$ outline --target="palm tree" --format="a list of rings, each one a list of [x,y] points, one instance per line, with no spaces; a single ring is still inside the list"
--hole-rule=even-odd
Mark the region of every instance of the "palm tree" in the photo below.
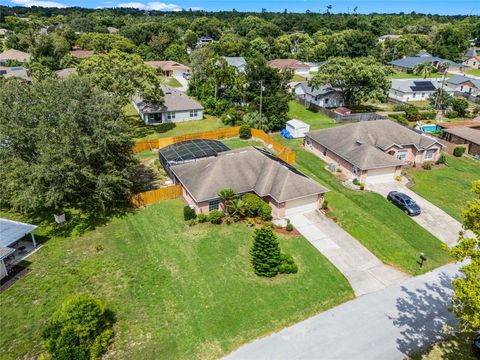
[[[224,188],[226,189],[223,189],[218,192],[218,196],[223,203],[225,209],[228,214],[228,208],[230,203],[234,200],[238,198],[238,195],[234,190],[229,188]]]
[[[430,77],[431,73],[436,71],[436,67],[434,66],[432,62],[424,62],[415,66],[414,70],[414,74],[419,75],[417,74],[421,74],[424,78]]]
[[[244,201],[238,197],[230,201],[227,207],[228,212],[231,216],[235,216],[237,214],[241,216],[244,210]]]

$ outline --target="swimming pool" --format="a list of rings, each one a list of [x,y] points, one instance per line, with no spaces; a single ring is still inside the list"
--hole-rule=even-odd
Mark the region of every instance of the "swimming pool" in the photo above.
[[[438,126],[435,124],[427,124],[429,125],[424,125],[420,126],[420,129],[425,132],[437,132],[438,130]]]

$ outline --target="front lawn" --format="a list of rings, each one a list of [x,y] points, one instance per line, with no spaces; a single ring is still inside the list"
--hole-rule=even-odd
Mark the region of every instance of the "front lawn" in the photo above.
[[[165,78],[165,82],[168,86],[176,88],[181,87],[182,87],[182,84],[174,77],[167,77],[169,78]]]
[[[459,158],[448,156],[447,165],[428,171],[418,167],[408,169],[407,173],[413,177],[415,184],[411,189],[446,212],[451,216],[462,223],[462,218],[460,214],[461,210],[465,207],[466,201],[472,198],[471,187],[473,181],[480,179],[480,161],[465,157]]]
[[[124,109],[125,114],[127,118],[132,124],[135,140],[146,139],[151,139],[168,137],[185,135],[186,134],[216,130],[228,127],[217,117],[209,115],[205,115],[203,120],[173,123],[169,123],[158,125],[146,125],[139,116],[132,104],[128,104]]]
[[[296,74],[294,74],[291,81],[294,82],[302,82],[306,81],[306,78],[300,75]]]
[[[297,119],[302,121],[310,125],[310,130],[313,130],[336,126],[335,121],[331,118],[323,114],[312,111],[306,108],[298,102],[292,100],[289,103],[289,108],[288,117],[291,119]]]
[[[107,306],[116,313],[115,340],[109,358],[122,359],[178,359],[217,358],[254,339],[285,327],[353,298],[353,293],[347,281],[313,246],[302,237],[280,238],[281,248],[294,257],[300,269],[297,275],[284,275],[271,279],[254,276],[249,259],[252,231],[243,224],[221,225],[202,224],[191,227],[186,226],[182,218],[183,204],[179,199],[153,205],[121,218],[114,219],[108,224],[79,237],[58,237],[50,239],[43,248],[29,258],[31,272],[0,295],[2,318],[0,324],[2,359],[31,358],[41,352],[40,333],[46,321],[64,299],[74,294],[87,292],[105,300]]]
[[[480,76],[480,69],[472,69],[468,71],[467,74],[469,75]]]
[[[402,72],[395,72],[388,77],[391,79],[423,79],[424,77],[423,75],[419,74],[408,73]],[[436,72],[432,72],[427,78],[440,78],[442,75]],[[453,76],[452,74],[447,73],[445,77],[449,78]]]

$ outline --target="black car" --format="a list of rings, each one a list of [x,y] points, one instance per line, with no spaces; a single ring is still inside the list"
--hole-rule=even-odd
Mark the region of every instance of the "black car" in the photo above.
[[[407,214],[411,216],[416,216],[420,214],[421,210],[414,200],[407,195],[403,193],[395,191],[391,191],[387,196],[387,200],[391,202],[401,209]]]
[[[480,358],[480,334],[478,334],[475,338],[472,345],[473,351],[478,358]]]

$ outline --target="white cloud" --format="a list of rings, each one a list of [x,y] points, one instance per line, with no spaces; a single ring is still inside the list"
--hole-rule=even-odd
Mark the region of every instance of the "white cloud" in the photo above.
[[[132,8],[136,8],[144,10],[158,10],[163,11],[161,10],[170,11],[180,11],[183,9],[178,5],[174,4],[170,4],[159,2],[149,2],[145,4],[144,3],[136,2],[129,2],[127,3],[121,3],[117,4],[117,7]]]
[[[11,0],[12,3],[23,6],[28,7],[37,6],[42,7],[46,7],[63,8],[67,7],[66,5],[58,2],[52,1],[32,0]]]

